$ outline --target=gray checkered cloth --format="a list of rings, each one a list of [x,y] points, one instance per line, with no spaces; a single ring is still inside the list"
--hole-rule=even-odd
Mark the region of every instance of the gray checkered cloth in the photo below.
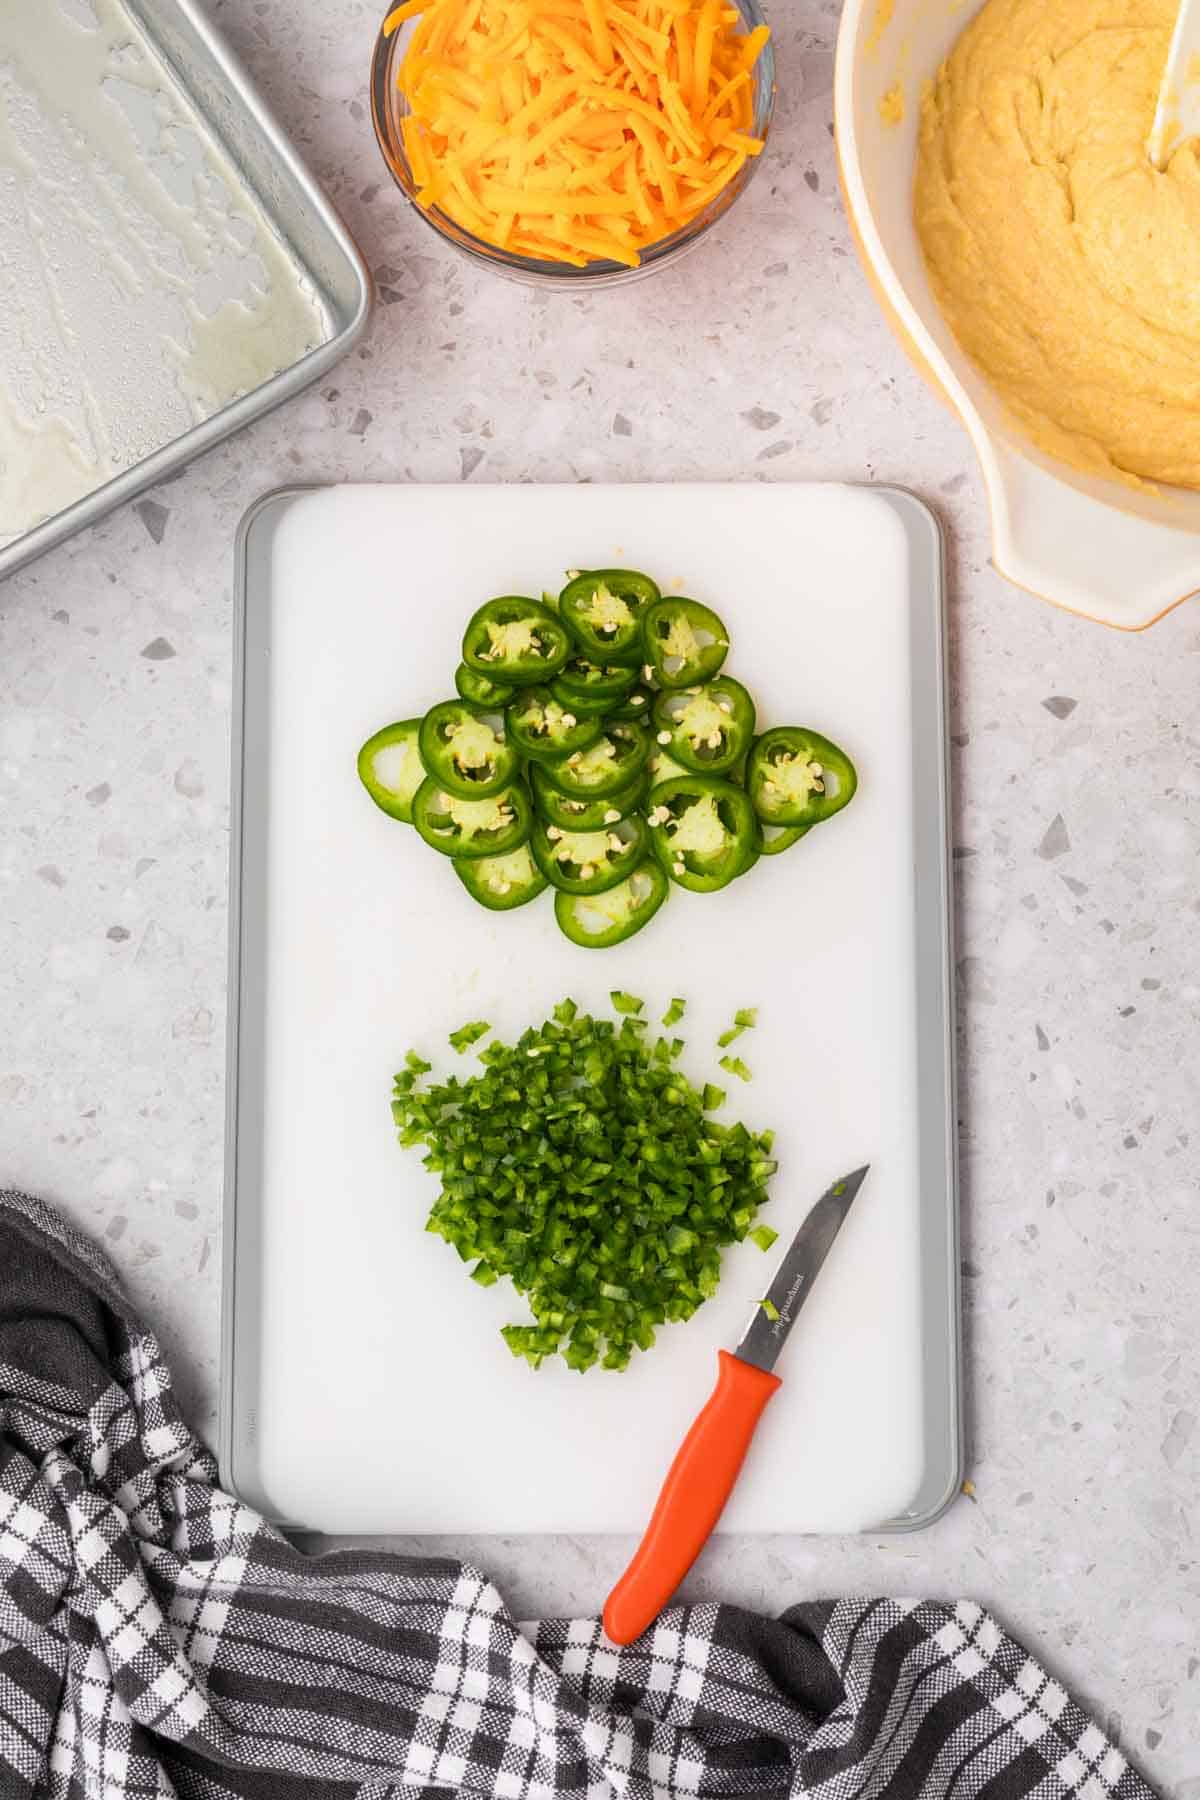
[[[1149,1789],[1077,1704],[976,1605],[868,1600],[804,1603],[776,1622],[716,1605],[671,1608],[636,1646],[614,1650],[593,1619],[518,1628],[485,1576],[456,1562],[356,1552],[309,1559],[217,1485],[216,1466],[181,1418],[157,1343],[132,1315],[104,1258],[45,1205],[0,1192],[0,1798],[143,1800],[153,1797],[408,1800],[440,1788],[501,1800],[660,1800],[813,1795],[821,1800],[1060,1800],[1152,1800]]]

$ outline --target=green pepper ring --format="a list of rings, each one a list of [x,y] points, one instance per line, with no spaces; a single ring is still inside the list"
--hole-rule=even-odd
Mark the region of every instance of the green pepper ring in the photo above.
[[[633,814],[610,828],[619,835],[622,827],[632,832],[626,849],[617,857],[606,851],[607,866],[600,869],[590,878],[568,876],[557,856],[561,841],[578,835],[595,836],[600,832],[575,833],[572,829],[564,831],[535,819],[529,844],[532,855],[543,875],[557,890],[578,895],[596,894],[607,891],[621,882],[645,859],[647,848],[647,829],[641,815]],[[607,827],[599,829],[607,836]],[[557,832],[557,837],[552,838],[550,832]]]
[[[662,597],[658,586],[651,578],[637,571],[617,569],[584,570],[568,582],[559,595],[559,611],[585,657],[611,664],[641,665],[644,660],[640,616],[643,607]],[[600,629],[584,613],[601,585],[616,599],[625,603],[633,617],[615,628],[612,638],[602,637]]]
[[[770,729],[755,741],[749,757],[746,776],[746,789],[761,820],[769,825],[811,826],[830,818],[849,804],[857,788],[857,773],[851,760],[841,748],[821,734],[806,727],[784,726]],[[837,780],[837,791],[811,792],[793,802],[779,798],[767,790],[772,778],[772,752],[778,750],[793,756],[802,755],[820,766],[822,783],[832,774]]]
[[[574,752],[573,757],[588,756],[604,739],[632,746],[631,750],[606,773],[595,779],[581,778],[570,758],[561,758],[543,765],[550,782],[564,794],[582,799],[599,798],[615,793],[628,786],[644,767],[653,745],[648,730],[633,722],[619,722],[608,727],[587,752]]]
[[[719,616],[701,603],[683,596],[665,596],[645,608],[641,617],[647,664],[659,686],[669,689],[677,689],[709,681],[718,673],[729,652],[729,632]],[[712,641],[700,647],[698,656],[690,661],[680,661],[680,666],[671,672],[666,667],[666,661],[677,659],[666,656],[661,625],[669,625],[674,615],[681,615],[694,631],[703,631]]]
[[[554,697],[578,713],[607,713],[612,706],[624,700],[638,683],[637,669],[594,664],[588,658],[576,657],[568,662],[549,684]]]
[[[732,773],[752,744],[756,719],[755,702],[743,684],[728,676],[718,676],[711,681],[699,684],[700,695],[693,695],[690,689],[666,689],[655,701],[653,719],[658,732],[670,731],[670,742],[662,747],[676,763],[694,773],[722,775],[732,779]],[[714,705],[727,701],[727,722],[721,728],[722,744],[715,748],[706,743],[698,747],[682,729],[678,716],[700,697],[711,697]]]
[[[433,821],[436,815],[445,819],[451,808],[442,809],[440,815],[434,813],[439,798],[466,804],[487,805],[487,801],[463,801],[460,796],[448,794],[432,777],[428,777],[417,790],[413,803],[413,823],[423,840],[439,853],[464,860],[506,853],[517,848],[528,839],[532,824],[532,806],[527,788],[522,780],[488,798],[497,802],[509,800],[514,816],[511,822],[490,841],[473,848],[465,848],[461,836],[456,838],[438,830]]]
[[[511,851],[492,856],[453,859],[454,871],[471,897],[488,910],[507,911],[527,904],[546,890],[548,882],[530,853],[526,843]],[[514,882],[505,893],[489,886],[487,880],[488,866],[520,854],[523,850],[528,867],[527,876]]]
[[[554,900],[556,921],[565,936],[579,947],[601,949],[626,941],[643,928],[658,911],[668,896],[669,882],[657,863],[649,858],[619,884],[601,896],[574,895],[558,890]],[[634,883],[643,887],[643,898],[627,908],[625,918],[616,920],[598,932],[588,932],[580,921],[590,908],[604,916],[605,911],[625,899],[621,889],[628,889],[630,901],[634,896]]]
[[[387,788],[374,773],[374,760],[379,753],[399,745],[417,752],[416,767],[424,771],[419,754],[420,719],[408,719],[385,727],[373,734],[363,745],[358,754],[357,771],[364,787],[377,807],[389,817],[402,822],[411,823],[413,798],[424,777],[423,772],[419,780],[406,779],[402,788]]]
[[[690,775],[657,785],[651,792],[654,805],[648,817],[652,848],[663,869],[672,881],[694,893],[716,892],[746,871],[759,849],[758,823],[748,795],[741,789],[717,777]],[[681,797],[697,801],[711,795],[717,808],[724,808],[735,817],[732,828],[719,811],[718,817],[727,841],[719,851],[677,850],[666,821],[657,819],[660,808],[671,812],[672,802]]]
[[[547,762],[578,750],[586,749],[600,737],[604,727],[601,715],[575,715],[575,723],[556,739],[552,739],[548,734],[540,737],[528,728],[524,720],[531,706],[537,704],[543,711],[548,703],[560,706],[570,716],[570,708],[556,699],[548,687],[525,687],[510,703],[505,712],[505,724],[509,737],[523,756],[534,762]]]
[[[517,691],[513,684],[494,681],[461,661],[456,669],[454,679],[456,689],[460,697],[472,705],[487,709],[501,710]]]
[[[556,788],[541,765],[532,763],[529,772],[535,808],[539,817],[565,830],[592,830],[618,822],[606,816],[614,811],[621,819],[641,807],[648,789],[643,770],[627,786],[609,795],[589,799],[567,795]]]
[[[503,719],[503,713],[486,713],[481,709],[462,699],[440,703],[429,709],[421,720],[418,740],[421,757],[428,774],[449,793],[464,799],[482,799],[491,797],[510,785],[518,773],[520,760],[516,749],[497,735],[488,719]],[[496,742],[492,776],[477,779],[461,774],[454,760],[452,745],[443,735],[443,729],[464,716],[488,725]]]
[[[771,856],[781,854],[803,838],[811,831],[812,827],[807,825],[792,827],[772,826],[759,819],[759,838],[757,847],[760,855]],[[769,829],[776,834],[769,838],[767,834]]]
[[[468,622],[462,643],[462,660],[468,667],[494,681],[498,674],[502,682],[517,686],[547,681],[563,667],[570,657],[572,645],[568,631],[556,614],[541,602],[527,596],[509,595],[496,598],[479,607]],[[488,625],[513,625],[525,620],[534,620],[538,637],[549,648],[546,655],[532,654],[501,660],[486,653],[489,642]]]

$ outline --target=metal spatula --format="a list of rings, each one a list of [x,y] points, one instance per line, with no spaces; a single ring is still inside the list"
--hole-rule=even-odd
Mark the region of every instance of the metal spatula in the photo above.
[[[1148,145],[1150,160],[1159,169],[1164,168],[1174,148],[1186,140],[1200,136],[1200,0],[1180,0],[1167,61],[1159,91],[1157,106]]]

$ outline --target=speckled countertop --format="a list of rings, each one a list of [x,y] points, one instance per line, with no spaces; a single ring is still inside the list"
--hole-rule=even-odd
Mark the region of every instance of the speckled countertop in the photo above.
[[[1011,589],[991,571],[980,489],[965,436],[914,376],[880,320],[854,256],[837,194],[830,120],[835,4],[800,0],[775,8],[782,98],[768,163],[718,237],[679,267],[620,292],[563,300],[477,276],[398,204],[377,163],[363,96],[378,7],[344,0],[221,0],[212,9],[291,127],[366,251],[382,296],[370,337],[327,381],[158,491],[10,581],[0,592],[0,1179],[43,1193],[103,1240],[172,1354],[185,1401],[210,1433],[217,1402],[232,544],[240,513],[264,489],[299,480],[881,479],[913,487],[941,512],[951,549],[955,832],[960,963],[964,1257],[973,1492],[925,1535],[885,1540],[724,1539],[709,1550],[689,1589],[775,1610],[802,1596],[850,1590],[976,1596],[1068,1678],[1167,1794],[1200,1800],[1200,1549],[1197,1545],[1200,1071],[1200,612],[1192,603],[1133,639],[1073,620]],[[518,1613],[597,1609],[629,1546],[614,1539],[460,1544],[492,1571]]]

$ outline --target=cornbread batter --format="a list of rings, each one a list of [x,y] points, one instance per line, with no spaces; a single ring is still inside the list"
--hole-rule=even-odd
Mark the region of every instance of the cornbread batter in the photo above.
[[[914,214],[935,294],[958,340],[1039,444],[1080,469],[1200,488],[1200,162],[1195,139],[1177,147],[1165,172],[1153,169],[1146,148],[1174,19],[1174,0],[989,0],[962,34],[923,100]]]

